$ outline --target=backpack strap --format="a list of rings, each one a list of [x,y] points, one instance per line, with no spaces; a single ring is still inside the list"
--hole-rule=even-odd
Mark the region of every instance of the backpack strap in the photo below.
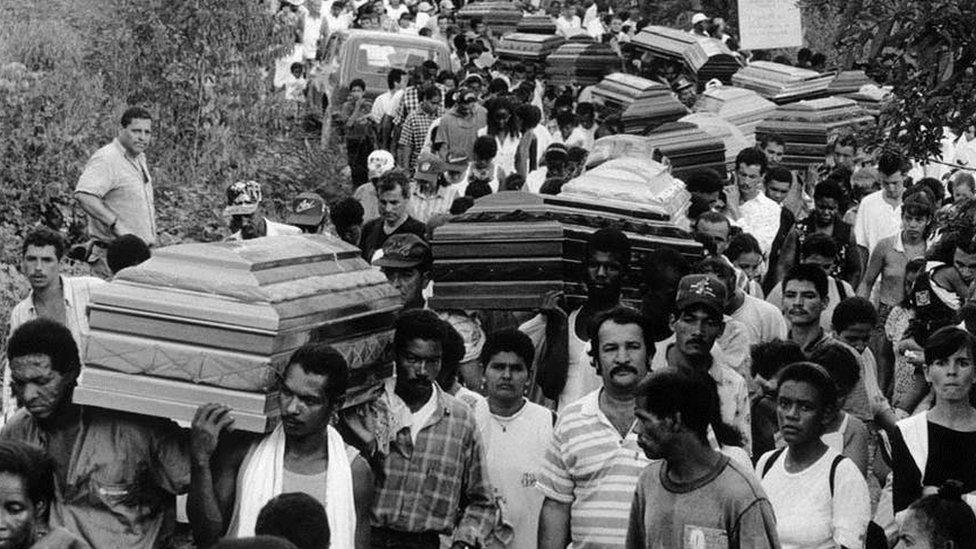
[[[765,476],[786,449],[785,447],[779,449],[775,451],[766,462],[760,475],[760,479],[764,478]]]
[[[835,481],[836,471],[839,465],[845,458],[843,455],[838,454],[833,460],[831,464],[830,472],[829,477],[829,484],[831,499],[834,495]]]

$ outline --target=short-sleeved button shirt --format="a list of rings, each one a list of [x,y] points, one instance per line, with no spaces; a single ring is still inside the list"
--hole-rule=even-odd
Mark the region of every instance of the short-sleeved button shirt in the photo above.
[[[137,236],[151,246],[156,243],[156,227],[152,179],[147,166],[145,155],[141,154],[133,159],[128,158],[124,148],[116,138],[109,144],[96,151],[88,161],[75,189],[75,193],[84,193],[101,198],[108,207],[119,216],[119,222]],[[90,216],[89,229],[91,236],[107,242],[115,239],[110,227]]]
[[[556,424],[551,445],[545,456],[540,477],[535,485],[548,499],[571,504],[571,549],[623,547],[627,531],[629,514],[638,478],[641,472],[650,462],[638,445],[636,434],[631,429],[623,439],[599,407],[599,395],[602,388],[588,394],[563,410]]]

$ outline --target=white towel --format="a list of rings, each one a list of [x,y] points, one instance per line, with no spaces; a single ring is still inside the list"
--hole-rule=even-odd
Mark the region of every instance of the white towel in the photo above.
[[[281,424],[249,450],[238,475],[237,490],[234,512],[228,532],[229,537],[236,538],[253,536],[257,517],[263,506],[271,499],[281,493],[284,469],[285,434]],[[351,468],[343,439],[333,427],[329,426],[327,432],[329,449],[326,484],[327,492],[326,512],[331,532],[331,547],[338,549],[354,549],[356,521]]]

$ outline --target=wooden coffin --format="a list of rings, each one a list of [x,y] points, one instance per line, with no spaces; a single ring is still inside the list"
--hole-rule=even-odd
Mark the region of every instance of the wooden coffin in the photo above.
[[[724,144],[725,156],[725,167],[729,170],[735,169],[735,160],[741,151],[755,146],[755,135],[748,137],[734,124],[711,113],[694,113],[684,117],[679,121],[693,124],[706,133],[721,140]]]
[[[757,137],[773,133],[779,134],[785,141],[784,165],[791,168],[802,168],[812,164],[822,163],[825,156],[828,142],[835,135],[843,133],[855,133],[874,124],[876,120],[861,108],[854,100],[841,97],[829,97],[819,99],[799,102],[781,106],[757,127]]]
[[[515,32],[523,16],[523,12],[514,2],[507,0],[485,0],[466,4],[455,14],[458,20],[464,28],[470,28],[470,20],[475,19],[481,19],[492,31],[497,37],[511,32]]]
[[[578,40],[573,39],[568,41],[553,52],[548,58],[546,72],[548,83],[555,85],[573,85],[587,86],[599,83],[607,75],[620,69],[621,60],[609,45],[590,41]]]
[[[510,62],[529,62],[538,63],[542,62],[566,41],[563,37],[554,35],[532,34],[517,32],[506,35],[499,41],[496,52],[500,60]]]
[[[828,87],[834,78],[834,74],[822,74],[815,71],[767,61],[756,61],[741,69],[732,76],[732,85],[752,90],[777,104],[783,104],[804,99],[811,99],[828,95]]]
[[[633,37],[632,44],[640,50],[648,51],[660,57],[683,63],[697,78],[700,84],[716,78],[724,83],[730,83],[732,75],[738,71],[742,66],[735,54],[720,40],[695,36],[688,32],[666,27],[651,25],[644,28]]]
[[[120,272],[113,281],[93,291],[89,310],[91,331],[84,352],[86,369],[74,398],[85,404],[114,407],[107,394],[117,396],[120,409],[140,403],[144,414],[168,416],[175,408],[187,409],[232,393],[251,405],[238,411],[254,417],[266,417],[265,428],[272,428],[274,416],[267,410],[277,376],[294,350],[311,340],[328,342],[347,358],[352,378],[346,404],[355,405],[372,395],[376,385],[393,372],[386,348],[391,343],[394,318],[401,306],[400,294],[387,283],[384,276],[361,259],[357,248],[322,234],[263,238],[239,242],[180,245],[159,249],[147,263]],[[175,385],[182,387],[189,400],[179,405],[170,397],[152,405],[153,387]],[[142,389],[137,395],[107,384],[108,374],[87,376],[88,370],[123,376]]]
[[[748,139],[755,140],[756,129],[759,123],[776,110],[776,104],[762,97],[752,90],[731,86],[716,86],[705,90],[699,97],[695,104],[694,109],[695,113],[712,113],[736,125]]]
[[[555,23],[551,17],[543,13],[537,14],[524,15],[518,25],[516,31],[520,33],[551,35],[555,35],[557,31]]]
[[[669,160],[672,171],[676,177],[683,178],[693,171],[705,168],[713,169],[720,174],[724,173],[726,158],[725,146],[723,140],[707,133],[694,124],[685,122],[676,122],[666,124],[647,134],[652,144]]]
[[[838,73],[828,86],[828,92],[832,95],[841,95],[858,92],[864,85],[873,85],[877,86],[877,82],[868,77],[863,70],[854,70],[850,71],[842,71]]]
[[[588,236],[602,227],[618,227],[630,237],[635,256],[633,265],[639,266],[648,251],[664,246],[673,247],[692,258],[701,257],[701,246],[658,211],[641,211],[621,205],[568,195],[550,196],[524,192],[506,191],[480,198],[472,209],[435,230],[431,246],[435,258],[433,307],[439,309],[533,309],[539,307],[545,294],[553,290],[563,291],[571,304],[579,304],[586,296],[582,266]],[[638,300],[639,269],[631,269],[636,272],[625,284],[625,298]]]
[[[688,113],[687,109],[664,84],[633,75],[618,72],[606,76],[593,90],[594,99],[611,112],[619,112],[626,134],[642,134],[665,123],[675,121]]]

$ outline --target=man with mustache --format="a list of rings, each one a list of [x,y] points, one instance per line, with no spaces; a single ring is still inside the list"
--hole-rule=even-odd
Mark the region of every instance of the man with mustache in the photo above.
[[[749,452],[751,448],[751,427],[749,394],[745,379],[728,362],[727,357],[716,347],[716,342],[725,329],[724,310],[727,300],[726,285],[713,274],[692,274],[684,277],[679,282],[675,306],[675,312],[671,314],[671,328],[674,333],[672,337],[657,343],[657,349],[651,366],[654,371],[670,368],[707,374],[715,381],[719,395],[722,421],[736,428],[742,436],[744,449]]]
[[[402,313],[397,321],[393,344],[396,366],[396,383],[390,406],[402,419],[387,452],[380,452],[374,432],[350,414],[344,423],[355,443],[377,472],[372,510],[371,547],[375,549],[438,549],[441,534],[452,536],[452,549],[485,547],[498,516],[493,489],[489,483],[484,444],[470,408],[439,387],[434,381],[440,371],[445,339],[445,324],[432,310],[414,309]]]
[[[587,299],[580,307],[567,315],[557,304],[562,293],[551,293],[547,295],[540,314],[522,325],[520,329],[532,338],[538,355],[536,381],[547,398],[557,401],[559,411],[580,398],[599,388],[601,379],[593,370],[589,359],[590,345],[587,329],[588,323],[600,313],[619,306],[623,280],[629,269],[631,255],[629,239],[618,229],[607,228],[596,231],[590,238],[584,260]]]
[[[538,549],[565,549],[570,542],[575,548],[623,548],[627,530],[627,518],[637,479],[650,460],[640,451],[635,431],[635,389],[648,372],[654,349],[649,327],[643,315],[627,307],[619,306],[597,315],[589,327],[590,354],[603,385],[565,408],[559,417],[536,486],[545,496],[539,518]]]
[[[784,279],[781,310],[789,326],[789,339],[800,345],[803,352],[808,358],[823,345],[832,344],[833,338],[821,327],[821,316],[829,303],[827,274],[818,266],[810,263],[804,263],[791,268]]]

